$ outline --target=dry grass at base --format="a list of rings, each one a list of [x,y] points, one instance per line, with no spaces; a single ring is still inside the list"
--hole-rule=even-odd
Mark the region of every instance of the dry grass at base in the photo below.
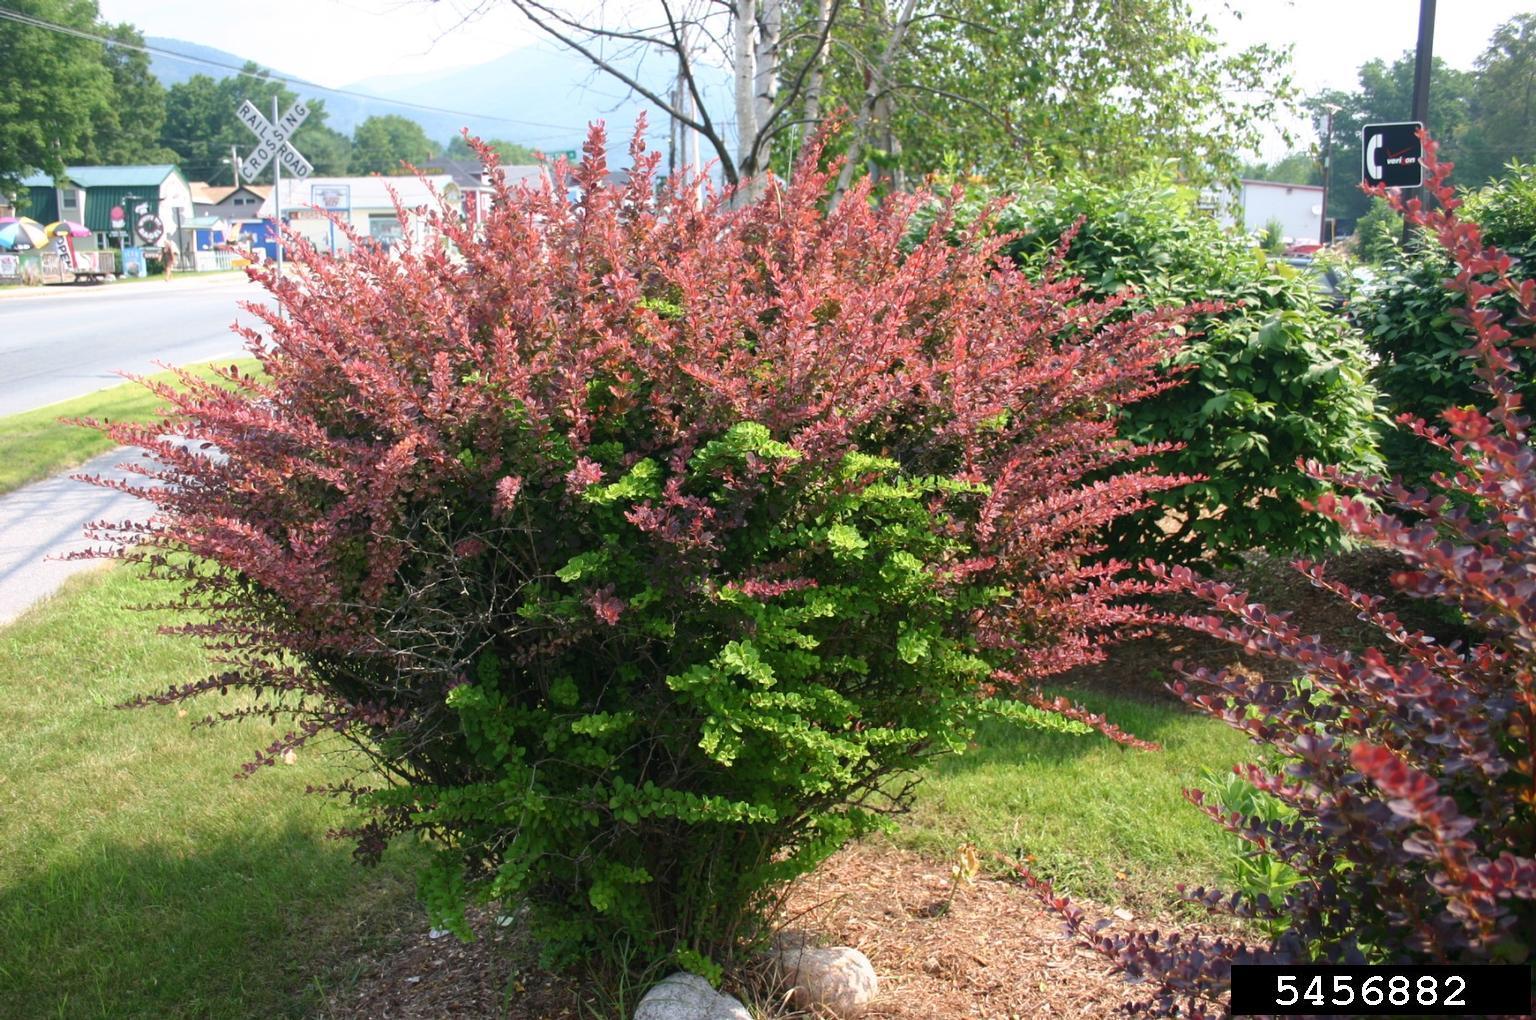
[[[786,927],[824,944],[857,947],[872,960],[881,988],[865,1017],[907,1020],[1099,1020],[1110,1015],[1135,992],[1101,957],[1067,936],[1059,919],[1018,883],[986,876],[960,888],[946,911],[950,880],[949,865],[875,841],[846,848],[797,885],[785,906]],[[465,945],[450,935],[432,939],[427,932],[403,933],[404,945],[361,962],[356,982],[329,995],[323,1015],[338,1020],[423,1020],[448,1016],[521,1020],[584,1020],[611,1015],[610,999],[532,967],[536,951],[516,928],[496,926],[490,913],[473,915],[478,941]],[[764,996],[726,987],[753,1006],[759,1020],[806,1016],[764,1008]],[[1114,920],[1113,925],[1189,929],[1152,919]]]
[[[467,944],[450,934],[403,928],[381,942],[385,949],[353,959],[346,975],[331,981],[318,1015],[329,1020],[438,1020],[445,1017],[500,1018],[507,1020],[587,1020],[604,1014],[594,1011],[596,996],[584,993],[574,980],[536,969],[537,949],[522,929],[497,924],[495,910],[471,909],[467,915],[477,939]],[[424,922],[421,911],[413,915]]]

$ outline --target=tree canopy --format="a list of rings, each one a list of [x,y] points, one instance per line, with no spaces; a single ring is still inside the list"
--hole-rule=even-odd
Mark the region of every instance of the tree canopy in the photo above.
[[[1321,185],[1323,181],[1321,156],[1313,151],[1294,151],[1272,162],[1254,162],[1246,164],[1240,169],[1241,176],[1248,179],[1299,185]]]
[[[353,132],[349,172],[355,174],[375,174],[395,175],[407,172],[403,163],[420,164],[436,153],[438,146],[429,139],[419,124],[403,115],[368,116]]]
[[[770,163],[782,171],[809,135],[830,117],[842,117],[848,165],[836,188],[845,190],[853,173],[866,169],[900,187],[906,180],[955,163],[984,171],[1026,163],[1115,177],[1133,168],[1171,160],[1196,183],[1233,174],[1244,151],[1257,145],[1259,128],[1292,96],[1283,51],[1264,45],[1233,53],[1221,49],[1213,25],[1186,0],[767,0],[737,0],[669,8],[663,25],[610,8],[549,0],[504,0],[520,9],[533,24],[698,133],[728,183],[753,182]],[[677,88],[661,89],[637,75],[634,57],[648,51],[679,70]],[[734,109],[714,109],[701,81],[723,61],[734,77]]]
[[[538,153],[535,149],[518,143],[496,138],[481,140],[498,154],[504,165],[529,165],[538,162]],[[446,145],[443,153],[448,159],[477,160],[478,155],[470,146],[463,136],[455,134]]]
[[[1441,159],[1456,164],[1455,179],[1462,187],[1474,188],[1500,177],[1510,160],[1536,158],[1536,14],[1521,14],[1498,27],[1472,70],[1457,70],[1436,57],[1432,65],[1427,126],[1440,145]],[[1358,187],[1361,164],[1361,130],[1365,124],[1409,120],[1412,116],[1414,53],[1406,50],[1396,61],[1373,60],[1359,67],[1359,87],[1352,91],[1328,90],[1306,100],[1321,138],[1326,107],[1337,106],[1333,126],[1333,173],[1328,215],[1348,219],[1364,216],[1371,201]]]
[[[8,19],[0,19],[0,53],[5,61],[0,80],[0,190],[15,192],[21,178],[36,170],[59,174],[66,164],[89,155],[98,129],[114,120],[114,76],[101,43]],[[100,29],[95,0],[13,0],[7,7],[20,15],[88,31]]]
[[[233,147],[243,157],[254,144],[254,138],[233,113],[246,98],[269,118],[274,95],[281,110],[286,110],[299,96],[256,64],[247,61],[241,73],[216,80],[204,74],[170,87],[166,102],[166,119],[161,139],[166,147],[177,153],[183,171],[189,178],[221,184],[234,183],[234,170],[228,162]],[[327,127],[324,100],[306,99],[310,116],[294,135],[293,143],[320,175],[346,174],[350,147],[346,137]]]
[[[163,146],[160,137],[166,114],[166,90],[152,72],[148,55],[143,51],[144,37],[133,25],[125,23],[108,28],[104,34],[121,45],[103,46],[103,61],[112,78],[113,100],[94,122],[91,141],[82,155],[87,161],[105,164],[123,164],[174,162],[177,155]]]
[[[1471,119],[1460,141],[1461,154],[1458,168],[1464,183],[1489,181],[1501,176],[1506,166],[1514,159],[1530,162],[1536,155],[1536,13],[1520,14],[1495,30],[1489,44],[1476,63],[1477,78],[1471,101]]]
[[[1212,24],[1183,0],[944,0],[931,6],[931,16],[913,19],[912,39],[890,71],[883,95],[878,99],[872,142],[866,153],[871,172],[910,179],[957,159],[963,167],[990,173],[1026,165],[1114,179],[1170,160],[1188,180],[1199,182],[1236,174],[1240,153],[1257,147],[1260,129],[1292,95],[1283,52],[1264,45],[1235,53],[1223,53]],[[833,49],[825,109],[841,105],[856,109],[869,72],[861,47]],[[856,37],[878,35],[883,4],[851,16],[845,30]]]

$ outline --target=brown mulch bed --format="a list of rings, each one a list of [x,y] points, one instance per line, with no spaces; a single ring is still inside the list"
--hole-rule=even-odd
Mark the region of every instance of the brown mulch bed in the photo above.
[[[948,865],[878,844],[860,844],[841,852],[795,889],[787,910],[807,912],[793,926],[807,930],[823,942],[857,947],[871,959],[882,985],[866,1017],[908,1020],[1030,1020],[1042,1016],[1059,1020],[1102,1020],[1133,995],[1134,989],[1111,970],[1107,961],[1065,933],[1060,917],[1048,911],[1034,894],[1015,881],[983,876],[971,885],[962,884],[946,909],[951,880]],[[1121,917],[1083,903],[1091,913],[1109,918],[1113,929],[1190,927]]]
[[[1060,920],[1017,882],[985,876],[960,888],[946,911],[950,880],[948,865],[876,842],[848,847],[795,887],[783,909],[788,929],[825,944],[857,947],[871,959],[882,985],[866,1017],[911,1020],[1017,1020],[1047,1016],[1057,1020],[1086,1020],[1110,1017],[1134,992],[1100,957],[1066,935]],[[400,948],[363,962],[356,983],[331,995],[323,1015],[341,1020],[411,1020],[444,1017],[503,1017],[509,1020],[557,1020],[610,1016],[611,1001],[567,979],[550,976],[534,966],[535,951],[513,926],[497,926],[489,913],[474,917],[479,940],[465,945],[451,935],[432,938],[425,932],[403,934]],[[764,1019],[804,1016],[775,1010],[766,994],[730,988]],[[1175,927],[1149,919],[1123,920],[1102,909],[1114,927]]]

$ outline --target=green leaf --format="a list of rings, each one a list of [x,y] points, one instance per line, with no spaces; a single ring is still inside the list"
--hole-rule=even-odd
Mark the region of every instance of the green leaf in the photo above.
[[[861,558],[869,544],[854,526],[848,524],[840,523],[829,526],[826,536],[828,544],[837,558]]]

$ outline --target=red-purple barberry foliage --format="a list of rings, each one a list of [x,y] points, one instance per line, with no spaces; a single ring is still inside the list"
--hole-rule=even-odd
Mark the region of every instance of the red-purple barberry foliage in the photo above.
[[[636,144],[627,185],[608,184],[603,131],[595,128],[567,187],[509,188],[493,167],[494,207],[478,226],[448,206],[421,212],[444,241],[329,257],[297,244],[294,274],[256,273],[282,312],[259,311],[270,332],[244,331],[266,375],[155,387],[174,412],[164,423],[110,426],[114,438],[152,451],[159,486],[124,486],[156,507],[152,524],[106,530],[122,556],[182,582],[183,633],[204,640],[225,665],[218,675],[144,700],[162,703],[236,690],[251,700],[222,717],[272,714],[297,720],[248,770],[328,732],[356,743],[375,769],[333,792],[356,796],[370,817],[354,831],[366,856],[400,833],[423,832],[445,848],[425,891],[445,924],[468,896],[526,898],[548,943],[573,951],[625,934],[647,959],[747,938],[767,888],[810,867],[906,797],[894,776],[963,741],[977,704],[1001,688],[1050,713],[1112,726],[1037,693],[1035,680],[1099,657],[1101,640],[1140,618],[1126,599],[1149,589],[1098,560],[1097,530],[1177,478],[1104,474],[1149,452],[1116,439],[1117,409],[1163,387],[1154,369],[1175,351],[1182,312],[1150,312],[1109,324],[1116,301],[1080,303],[1069,281],[1033,282],[1008,264],[981,223],[952,245],[947,216],[910,252],[902,244],[922,194],[873,203],[862,186],[824,213],[829,177],[812,150],[794,178],[743,208],[683,177],[657,182],[657,157]]]

